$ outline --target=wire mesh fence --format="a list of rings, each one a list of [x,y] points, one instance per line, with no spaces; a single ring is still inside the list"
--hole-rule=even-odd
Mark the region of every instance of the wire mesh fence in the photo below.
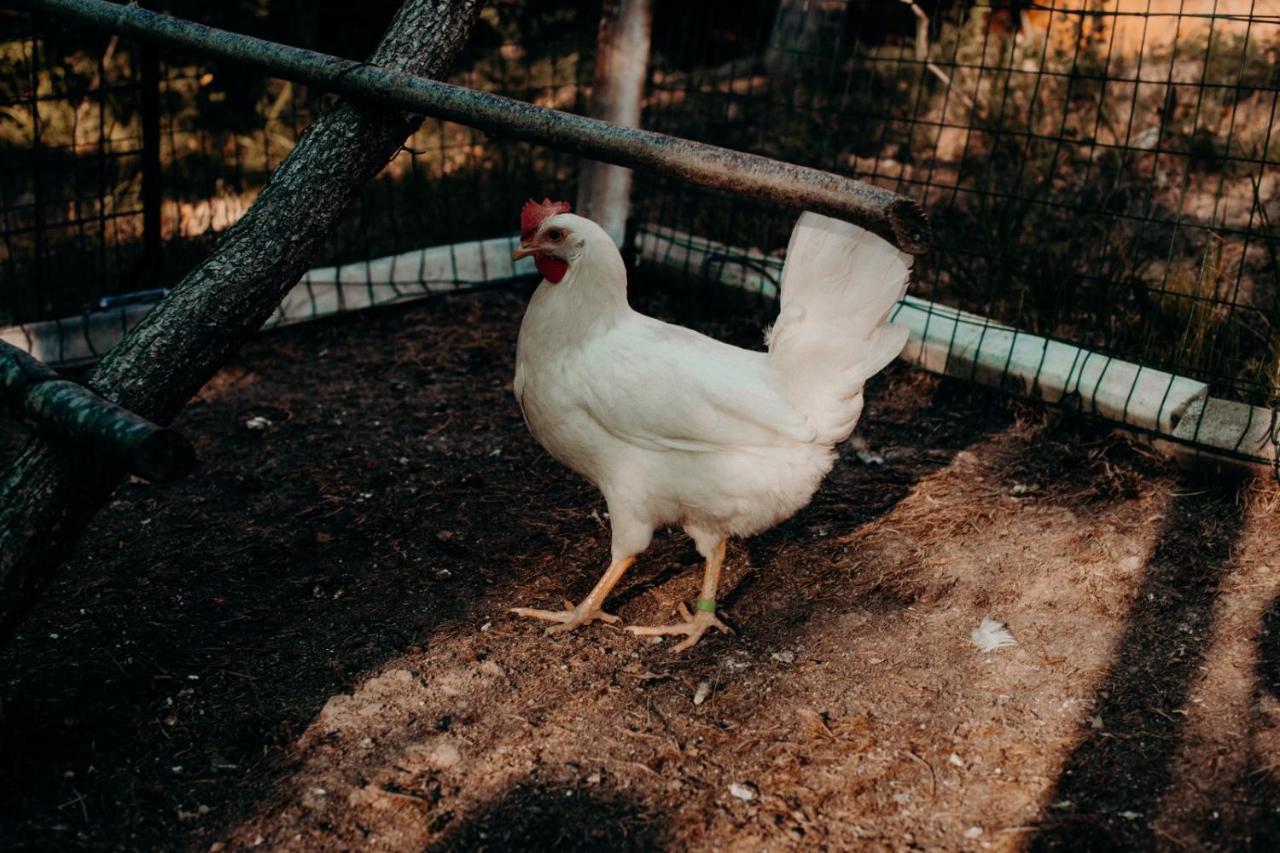
[[[1280,378],[1280,265],[1277,261],[1280,0],[1066,0],[1054,3],[873,0],[718,0],[682,5],[656,1],[644,126],[860,178],[922,200],[935,223],[935,248],[919,261],[905,320],[919,314],[917,363],[1088,409],[1163,435],[1201,443],[1208,428],[1226,431],[1209,443],[1242,457],[1274,459],[1274,410]],[[0,45],[0,205],[4,213],[0,268],[0,324],[73,316],[109,296],[169,287],[242,212],[327,98],[289,83],[5,13],[6,37]],[[369,189],[317,264],[333,269],[311,281],[337,286],[296,296],[313,307],[324,298],[364,305],[442,285],[502,278],[485,250],[459,254],[460,243],[510,237],[512,212],[535,191],[573,199],[577,159],[429,119]],[[641,263],[773,294],[794,212],[641,174],[633,196],[632,227]],[[455,82],[577,112],[587,110],[599,5],[554,12],[513,0],[489,8]],[[340,45],[316,43],[322,4],[289,5],[288,30],[270,35],[353,57],[365,53],[377,33]],[[1212,426],[1211,400],[1230,416],[1228,427]],[[210,20],[231,29],[255,31],[260,22]]]
[[[973,313],[960,321],[982,330],[1000,325],[1087,347],[1096,358],[1121,359],[1203,382],[1220,400],[1272,409],[1280,377],[1280,265],[1276,264],[1280,141],[1276,129],[1280,4],[1263,0],[1069,0],[1057,3],[919,3],[882,0],[784,0],[751,6],[704,4],[681,42],[668,43],[653,61],[648,125],[867,179],[923,200],[935,225],[935,246],[917,265],[913,294]],[[732,251],[689,252],[687,234],[758,251],[746,263],[757,268],[784,245],[791,217],[724,201],[697,189],[643,179],[637,201],[638,220],[672,228],[652,236],[653,251],[700,259],[702,276],[733,262]],[[1246,456],[1268,456],[1258,437],[1275,442],[1268,412],[1248,410],[1229,449]],[[725,45],[715,62],[701,62],[709,39]],[[1036,370],[1016,389],[1030,392],[1043,375]],[[1012,359],[1016,343],[1005,342],[993,354]]]
[[[0,237],[0,325],[72,316],[171,286],[206,253],[212,242],[241,216],[314,117],[333,103],[325,94],[230,65],[151,50],[132,42],[2,11],[5,35],[0,43]],[[546,148],[492,139],[461,125],[427,120],[368,188],[316,262],[317,270],[434,246],[509,234],[513,216],[534,185],[573,189],[577,160]],[[453,82],[562,109],[584,111],[592,73],[595,19],[567,14],[532,14],[521,4],[500,4],[485,16]],[[281,38],[300,43],[322,30],[323,4],[301,4]],[[355,55],[368,53],[397,4],[391,3],[374,27],[347,45],[317,45]],[[262,31],[261,21],[215,18],[209,23]],[[466,279],[450,267],[439,276],[443,284]],[[417,285],[434,282],[418,275]]]

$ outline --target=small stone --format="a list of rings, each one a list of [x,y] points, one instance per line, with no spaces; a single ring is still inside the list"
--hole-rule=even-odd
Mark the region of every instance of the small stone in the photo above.
[[[958,754],[952,753],[949,757],[948,761],[952,765],[960,768],[964,768],[964,762]]]
[[[729,793],[734,797],[745,802],[753,801],[757,796],[757,792],[753,785],[745,783],[739,783],[735,782],[728,786]]]
[[[245,421],[245,427],[252,431],[264,431],[270,427],[273,423],[268,419],[261,416],[254,416]]]
[[[964,837],[971,840],[979,838],[983,833],[983,829],[979,826],[975,825],[966,830],[964,834]]]
[[[408,753],[413,764],[420,767],[441,770],[454,767],[462,762],[463,757],[457,746],[447,741],[440,741],[429,745],[425,744],[410,747]]]
[[[701,681],[697,687],[693,699],[694,705],[701,705],[709,696],[711,692],[711,685],[709,681]]]
[[[433,573],[434,580],[443,581],[450,579],[452,576],[452,572],[447,568],[438,568]]]

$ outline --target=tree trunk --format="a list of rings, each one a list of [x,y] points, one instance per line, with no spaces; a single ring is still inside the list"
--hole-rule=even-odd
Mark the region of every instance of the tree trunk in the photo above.
[[[780,0],[765,56],[765,66],[775,92],[784,92],[801,78],[831,64],[843,37],[844,20],[848,12],[848,0]]]
[[[99,395],[158,423],[167,424],[228,357],[259,329],[283,296],[305,272],[310,259],[365,183],[379,172],[421,122],[421,118],[345,102],[319,118],[276,171],[248,213],[226,233],[207,259],[186,277],[94,370],[88,383]],[[5,640],[30,602],[69,554],[88,522],[118,484],[122,469],[36,438],[0,481],[0,641]],[[466,38],[479,10],[479,0],[406,0],[369,62],[389,69],[422,76],[438,76],[446,71]]]

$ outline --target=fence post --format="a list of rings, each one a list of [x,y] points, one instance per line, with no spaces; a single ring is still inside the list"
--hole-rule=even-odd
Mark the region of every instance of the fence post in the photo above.
[[[27,311],[35,307],[35,299],[43,300],[38,306],[47,312],[51,311],[53,303],[49,290],[45,285],[46,236],[45,203],[42,185],[42,123],[39,107],[39,76],[40,52],[43,46],[41,39],[33,33],[31,37],[30,82],[30,96],[29,107],[32,126],[31,163],[33,227],[34,246],[33,251],[35,271],[35,297],[30,300],[23,300],[26,304],[16,310]]]
[[[624,126],[639,127],[650,48],[652,12],[651,0],[606,0],[600,19],[590,116]],[[580,172],[576,210],[606,230],[618,245],[623,245],[629,211],[633,175],[630,169],[597,161],[585,161]]]
[[[140,50],[140,95],[143,227],[143,253],[141,263],[141,277],[147,287],[155,285],[161,270],[162,239],[161,222],[162,195],[161,188],[162,175],[160,119],[160,63],[158,47],[144,42]]]

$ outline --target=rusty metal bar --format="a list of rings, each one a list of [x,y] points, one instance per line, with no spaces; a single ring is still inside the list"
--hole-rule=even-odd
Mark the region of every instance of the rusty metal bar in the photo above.
[[[929,242],[929,226],[922,208],[913,201],[878,187],[816,169],[648,131],[627,128],[433,80],[395,73],[370,65],[221,30],[131,6],[95,0],[9,0],[14,5],[71,19],[86,25],[152,43],[242,63],[275,77],[292,80],[361,100],[472,126],[487,132],[541,144],[607,162],[675,177],[689,182],[803,210],[811,210],[850,221],[893,241],[905,252],[921,254]]]

